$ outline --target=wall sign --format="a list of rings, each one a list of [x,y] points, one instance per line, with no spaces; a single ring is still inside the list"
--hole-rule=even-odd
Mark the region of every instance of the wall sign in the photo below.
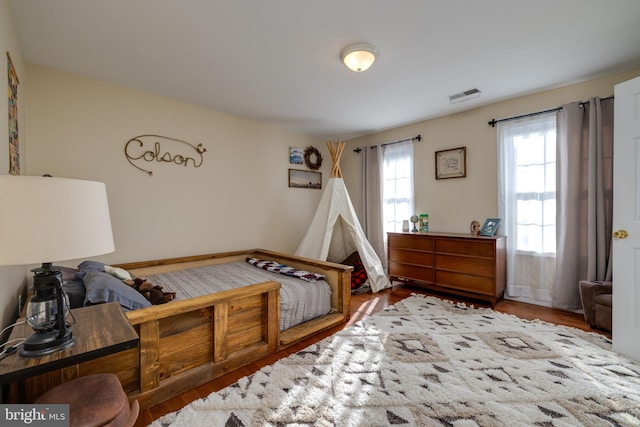
[[[131,165],[151,176],[153,175],[151,168],[153,163],[169,163],[185,167],[192,167],[197,168],[202,165],[204,159],[203,154],[207,151],[202,144],[194,145],[185,141],[173,138],[157,135],[141,135],[130,139],[125,145],[124,150],[126,158]]]

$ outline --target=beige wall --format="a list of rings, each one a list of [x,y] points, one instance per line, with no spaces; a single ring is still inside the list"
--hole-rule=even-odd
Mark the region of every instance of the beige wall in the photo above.
[[[95,258],[112,263],[261,247],[290,252],[295,251],[315,210],[321,190],[288,188],[289,147],[317,146],[325,159],[330,158],[323,141],[196,106],[102,82],[29,64],[27,68],[30,83],[27,93],[29,125],[27,132],[29,143],[28,155],[30,176],[49,173],[55,176],[103,181],[107,186],[116,249],[115,253]],[[132,166],[125,157],[124,146],[130,138],[145,134],[155,134],[183,140],[195,145],[202,143],[207,150],[200,168],[153,162],[144,164],[155,171],[151,177]],[[322,171],[326,182],[331,165],[329,161],[324,161]]]
[[[376,144],[408,138],[421,134],[423,140],[414,144],[415,213],[429,213],[429,230],[448,232],[467,232],[471,221],[475,219],[482,223],[487,217],[494,217],[498,215],[496,130],[486,123],[493,118],[503,118],[555,108],[565,103],[587,99],[594,96],[606,97],[613,95],[614,85],[640,75],[640,70],[603,78],[488,105],[461,113],[425,121],[349,141],[341,162],[344,179],[357,212],[361,208],[360,155],[353,152],[356,147]],[[465,146],[467,151],[467,176],[462,178],[435,180],[435,151]]]
[[[7,0],[0,0],[0,46],[2,70],[0,74],[0,81],[1,93],[6,94],[6,89],[8,85],[6,69],[6,52],[10,52],[13,63],[20,81],[18,92],[18,115],[19,137],[22,169],[26,166],[25,155],[26,140],[22,131],[25,127],[25,91],[27,79],[21,53],[18,42],[16,30],[13,24],[11,8]],[[0,321],[1,329],[8,325],[17,314],[18,300],[18,295],[25,292],[26,284],[26,267],[22,266],[15,267],[0,267]],[[0,149],[0,174],[7,174],[9,169],[8,134],[8,103],[3,95],[0,106],[0,146],[4,147]],[[0,343],[4,340],[5,336],[0,334]],[[0,236],[0,244],[2,244],[2,236]],[[1,208],[7,208],[4,204]]]
[[[322,169],[325,184],[330,170],[330,157],[324,141],[172,100],[114,85],[23,63],[7,0],[0,0],[0,48],[11,53],[21,80],[19,101],[23,174],[36,175],[49,172],[55,176],[104,181],[107,187],[116,246],[116,253],[94,258],[109,262],[122,262],[255,247],[263,247],[290,252],[294,251],[305,232],[321,195],[317,190],[290,189],[287,185],[288,151],[290,146],[304,147],[314,144],[326,158]],[[469,221],[497,215],[495,130],[487,125],[488,120],[552,108],[565,102],[613,94],[613,84],[640,75],[638,71],[494,104],[467,112],[422,122],[350,141],[342,158],[342,170],[355,206],[360,207],[360,157],[351,150],[358,146],[374,144],[422,134],[423,141],[415,145],[416,212],[429,212],[431,230],[467,232]],[[153,164],[154,176],[149,177],[129,164],[124,156],[124,144],[133,136],[152,133],[180,139],[207,147],[203,166],[196,169],[167,164]],[[18,295],[25,287],[26,267],[0,267],[0,319],[5,326],[14,314]],[[434,176],[434,151],[460,146],[467,146],[468,174],[466,178],[435,181]],[[8,150],[0,150],[0,174],[8,171]],[[0,120],[0,135],[8,135],[6,120]],[[6,102],[0,102],[0,117],[7,117]],[[6,73],[0,82],[6,88]]]

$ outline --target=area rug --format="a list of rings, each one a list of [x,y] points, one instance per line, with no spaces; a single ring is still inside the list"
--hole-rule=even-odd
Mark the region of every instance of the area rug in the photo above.
[[[536,321],[528,321],[484,308],[475,308],[430,297],[414,295],[381,312],[369,317],[305,349],[238,381],[222,390],[155,421],[153,427],[180,426],[470,426],[640,426],[640,364],[612,352],[610,340],[601,335]]]

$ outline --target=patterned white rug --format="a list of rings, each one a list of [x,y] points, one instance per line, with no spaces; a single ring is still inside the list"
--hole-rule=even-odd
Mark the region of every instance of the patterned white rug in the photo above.
[[[535,321],[527,321],[487,309],[478,309],[429,297],[414,295],[389,308],[253,374],[222,390],[155,421],[152,426],[343,426],[632,426],[640,426],[640,364],[612,352],[610,340],[603,336]]]

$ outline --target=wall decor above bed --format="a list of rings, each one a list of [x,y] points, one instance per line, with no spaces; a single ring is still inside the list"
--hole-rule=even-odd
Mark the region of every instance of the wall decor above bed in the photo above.
[[[152,176],[153,172],[149,170],[150,166],[141,166],[141,162],[154,163],[170,163],[186,167],[190,166],[196,168],[202,166],[204,159],[203,154],[208,150],[201,144],[195,145],[179,139],[158,135],[148,134],[134,137],[127,141],[124,148],[125,156],[128,162],[136,168]]]
[[[306,166],[310,169],[314,171],[320,169],[322,164],[323,158],[319,151],[314,146],[310,146],[305,149],[304,154],[304,161]]]
[[[290,147],[289,154],[289,163],[292,164],[296,164],[300,165],[303,164],[304,160],[304,153],[302,149],[297,147]]]
[[[294,169],[289,169],[289,187],[296,188],[303,188],[322,189],[322,173],[320,172],[302,170]]]

